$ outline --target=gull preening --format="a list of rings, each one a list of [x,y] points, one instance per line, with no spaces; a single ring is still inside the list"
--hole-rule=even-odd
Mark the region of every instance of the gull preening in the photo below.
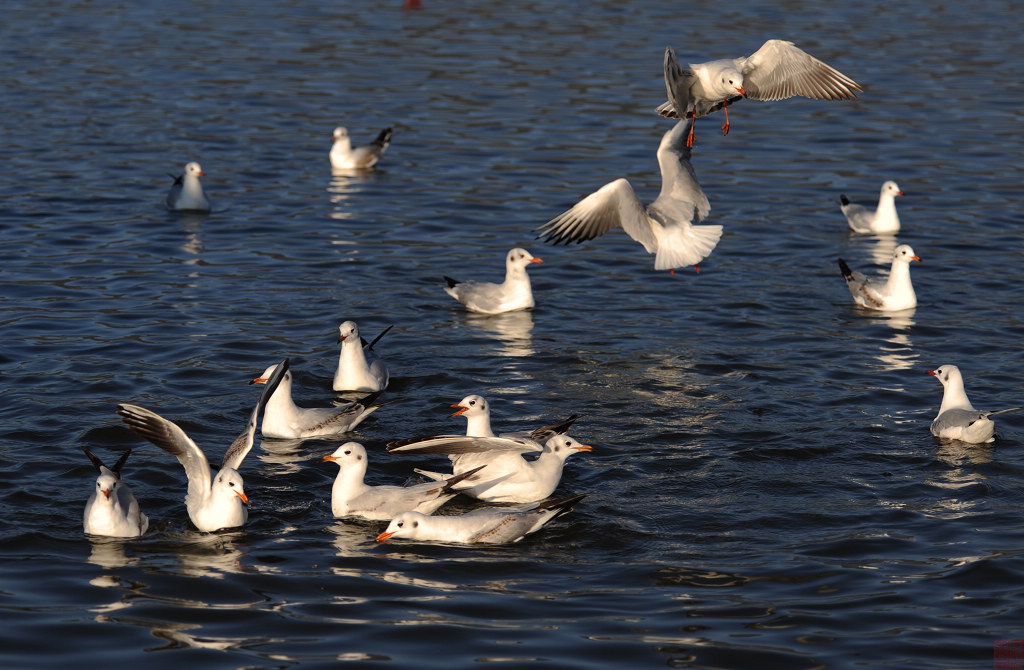
[[[250,416],[245,430],[235,439],[224,455],[219,471],[213,476],[206,455],[178,425],[145,408],[128,404],[119,404],[116,411],[131,430],[177,458],[184,468],[188,479],[188,486],[185,502],[190,519],[199,531],[207,532],[243,526],[247,522],[249,500],[244,490],[243,480],[237,469],[254,444],[256,425],[267,404],[269,398],[288,370],[289,362],[286,358],[277,368],[275,375],[271,377]]]
[[[690,160],[691,152],[684,141],[693,120],[682,120],[664,134],[657,152],[662,179],[661,191],[657,199],[645,208],[626,179],[620,178],[608,184],[537,229],[544,241],[556,243],[583,242],[601,236],[613,228],[620,227],[649,253],[655,254],[655,270],[673,270],[679,266],[696,265],[712,252],[722,235],[722,225],[693,225],[694,219],[703,220],[710,211],[710,205],[698,182]]]
[[[672,118],[697,117],[725,108],[726,119],[722,128],[724,135],[729,132],[728,105],[744,98],[765,101],[776,101],[798,96],[821,100],[847,100],[856,98],[856,93],[864,90],[855,81],[795,46],[791,41],[768,40],[752,56],[690,64],[684,68],[676,61],[674,50],[666,46],[663,67],[668,101],[656,109],[661,115]],[[691,148],[693,143],[693,129],[691,125],[686,143]]]
[[[205,173],[198,162],[190,162],[185,165],[183,174],[177,177],[171,175],[174,180],[165,201],[167,208],[174,211],[193,212],[209,212],[211,208],[209,201],[203,189],[200,179]]]
[[[361,339],[357,324],[352,321],[346,321],[339,325],[338,341],[341,345],[338,364],[333,381],[333,390],[338,391],[350,391],[371,392],[384,390],[389,382],[389,370],[382,360],[372,348],[393,326],[389,326],[368,344]]]
[[[571,497],[518,507],[490,507],[478,509],[459,516],[430,516],[411,511],[400,514],[391,521],[386,530],[377,536],[377,542],[401,539],[463,544],[501,544],[517,542],[527,535],[536,531],[550,521],[569,512],[587,494],[580,494]]]
[[[340,468],[332,488],[331,508],[334,517],[356,517],[372,520],[390,520],[400,513],[410,510],[430,515],[460,492],[452,487],[481,468],[437,482],[433,481],[407,486],[382,485],[372,486],[364,482],[368,464],[367,452],[362,444],[353,441],[342,444],[331,454],[323,457],[323,461],[336,463]]]
[[[863,307],[884,311],[896,311],[915,307],[917,302],[910,275],[910,262],[921,260],[909,245],[901,244],[895,248],[891,269],[887,281],[871,280],[861,273],[852,271],[842,258],[838,259],[840,269],[856,304]]]
[[[506,255],[506,274],[504,282],[500,284],[487,282],[471,281],[460,281],[447,276],[443,276],[448,285],[444,290],[471,311],[484,314],[495,314],[532,308],[535,304],[529,277],[525,268],[532,263],[543,263],[542,259],[535,257],[523,248],[513,248]]]
[[[895,197],[905,195],[897,183],[891,180],[883,183],[880,192],[879,200],[876,209],[872,211],[861,205],[852,203],[845,194],[841,195],[841,211],[846,216],[849,227],[855,233],[897,233],[900,229],[900,223],[895,204]]]
[[[106,467],[101,460],[87,448],[82,446],[83,451],[96,468],[99,474],[95,482],[95,487],[85,506],[84,515],[84,533],[115,537],[137,537],[143,535],[148,528],[149,519],[141,510],[138,502],[130,489],[121,479],[121,470],[131,452],[127,451],[120,457],[112,468]]]
[[[933,435],[942,439],[974,443],[985,443],[995,441],[995,424],[989,417],[993,415],[1022,409],[1018,407],[995,411],[981,411],[974,408],[967,396],[961,372],[956,365],[945,364],[935,369],[926,371],[929,375],[933,375],[942,383],[944,391],[938,414],[931,424],[930,430]]]
[[[348,131],[345,127],[338,127],[334,129],[332,137],[333,143],[329,156],[332,167],[338,169],[370,169],[376,165],[388,147],[392,136],[392,128],[388,127],[381,131],[375,140],[368,145],[355,147],[352,146]]]
[[[360,401],[347,403],[336,407],[326,408],[306,408],[296,405],[292,398],[292,388],[293,378],[290,371],[286,371],[281,377],[279,384],[267,402],[261,426],[261,432],[264,437],[284,439],[297,439],[333,436],[353,430],[382,404],[372,404],[378,394],[371,394]],[[272,365],[266,369],[262,375],[252,380],[249,384],[260,384],[267,383],[277,370],[278,365]]]

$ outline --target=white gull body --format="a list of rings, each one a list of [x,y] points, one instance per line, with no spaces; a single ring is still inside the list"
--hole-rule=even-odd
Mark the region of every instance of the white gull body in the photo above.
[[[338,407],[324,408],[304,408],[296,405],[292,398],[293,376],[288,370],[283,375],[278,386],[267,402],[261,428],[263,437],[286,439],[298,439],[333,436],[354,430],[357,426],[381,405],[370,404],[377,395],[372,394],[361,401],[347,403]],[[261,376],[254,379],[249,383],[256,384],[265,383],[275,373],[277,366],[272,364]]]
[[[136,433],[177,458],[184,468],[188,479],[188,486],[185,502],[190,519],[199,531],[208,532],[243,526],[247,522],[249,501],[244,489],[243,479],[237,469],[254,444],[256,426],[269,398],[288,369],[288,361],[286,358],[278,367],[281,372],[268,380],[268,384],[251,414],[245,429],[230,446],[224,455],[220,469],[214,477],[204,453],[188,435],[176,424],[147,409],[135,405],[119,404],[116,409],[123,421]]]
[[[838,259],[839,265],[855,303],[860,306],[881,311],[896,311],[915,307],[917,302],[910,276],[910,262],[921,260],[909,245],[902,244],[896,247],[888,279],[884,282],[870,279],[861,273],[852,271],[842,258]]]
[[[537,229],[544,241],[556,243],[583,242],[600,236],[614,228],[621,228],[633,239],[641,244],[647,252],[655,254],[655,270],[670,270],[689,265],[695,266],[714,250],[722,234],[722,225],[693,225],[694,219],[701,221],[710,212],[710,205],[698,182],[690,160],[691,153],[684,141],[693,120],[684,120],[664,134],[657,152],[662,179],[661,190],[657,199],[645,208],[626,179],[620,178],[608,184]]]
[[[329,157],[332,167],[336,169],[370,169],[376,165],[388,147],[392,136],[392,128],[386,128],[380,132],[376,139],[368,145],[353,147],[346,127],[338,127],[333,130],[332,138],[333,142]]]
[[[464,479],[467,475],[452,477],[440,482],[429,482],[407,486],[380,485],[375,486],[364,483],[368,460],[365,448],[359,442],[348,442],[338,447],[333,453],[322,458],[326,462],[335,462],[340,468],[332,488],[332,512],[335,517],[357,517],[372,520],[390,520],[399,513],[410,510],[429,515],[459,493],[451,487]]]
[[[106,467],[99,458],[83,445],[82,449],[98,471],[95,487],[86,504],[83,518],[84,532],[89,534],[116,537],[137,537],[143,535],[148,528],[149,519],[141,510],[138,502],[130,489],[121,479],[120,472],[131,451],[126,451],[111,469]]]
[[[396,539],[463,544],[501,544],[517,542],[527,535],[536,531],[553,519],[569,512],[585,494],[580,494],[572,497],[519,507],[492,507],[477,509],[459,516],[429,516],[416,512],[405,512],[393,518],[386,530],[376,537],[378,542],[385,542]]]
[[[506,254],[506,277],[502,284],[474,281],[460,281],[447,276],[444,277],[448,285],[444,290],[471,311],[484,314],[495,314],[532,308],[535,304],[529,277],[525,268],[532,263],[543,263],[542,259],[533,256],[523,248],[513,248]]]
[[[333,381],[333,390],[338,391],[350,391],[371,392],[384,390],[389,382],[389,371],[383,360],[373,350],[374,344],[389,330],[390,326],[370,343],[365,345],[361,339],[357,324],[352,321],[345,321],[339,327],[338,341],[341,345],[338,363]]]
[[[211,208],[209,201],[203,189],[200,179],[205,174],[198,162],[190,162],[185,165],[183,174],[175,179],[167,196],[165,202],[168,209],[175,211],[209,212]]]
[[[967,396],[962,375],[957,366],[945,364],[933,370],[926,371],[941,382],[944,388],[943,397],[938,414],[931,424],[930,430],[933,435],[942,439],[953,440],[979,444],[995,441],[995,423],[988,417],[1000,413],[1019,410],[1021,408],[1013,408],[996,411],[980,411],[974,408]]]
[[[881,187],[879,199],[876,209],[872,211],[861,205],[850,202],[846,195],[841,195],[841,211],[846,216],[849,227],[855,233],[897,233],[900,229],[900,223],[895,204],[895,197],[905,195],[895,181],[885,181]]]
[[[727,119],[721,130],[727,135],[729,128],[728,105],[745,97],[762,101],[776,101],[798,96],[821,100],[847,100],[855,98],[862,89],[855,81],[797,47],[791,41],[767,40],[754,54],[747,57],[717,60],[689,65],[684,68],[677,62],[672,47],[666,47],[663,66],[668,101],[657,108],[658,113],[671,118],[699,117],[725,107]],[[686,146],[693,146],[693,133],[691,125]]]

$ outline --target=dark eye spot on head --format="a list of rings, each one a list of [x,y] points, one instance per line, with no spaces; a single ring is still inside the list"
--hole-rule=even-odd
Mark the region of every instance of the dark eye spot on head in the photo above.
[[[357,462],[358,460],[362,460],[362,456],[360,455],[356,457]]]
[[[414,521],[412,525],[413,525],[414,528],[418,527],[418,521]]]

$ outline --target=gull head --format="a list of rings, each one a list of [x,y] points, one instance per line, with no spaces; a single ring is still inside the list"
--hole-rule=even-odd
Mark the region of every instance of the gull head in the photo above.
[[[346,463],[357,463],[366,461],[366,451],[363,445],[357,442],[352,441],[343,444],[336,449],[333,453],[323,457],[323,462],[334,462],[344,469]]]
[[[379,534],[376,539],[377,542],[382,543],[393,537],[416,538],[419,532],[420,520],[426,516],[420,513],[412,511],[408,511],[400,514],[393,518],[385,531]]]
[[[335,141],[342,139],[347,139],[349,135],[348,134],[347,128],[339,126],[335,128],[332,135],[332,139]]]
[[[461,400],[458,404],[451,405],[452,408],[459,408],[449,416],[455,416],[464,415],[468,418],[485,414],[489,412],[487,401],[482,396],[476,395],[470,395]]]
[[[953,379],[959,379],[962,385],[962,376],[957,366],[949,364],[945,364],[935,369],[927,371],[927,374],[934,376],[942,383],[944,387]]]
[[[185,165],[184,172],[186,176],[193,176],[198,177],[205,176],[205,173],[202,169],[199,163],[195,162],[190,162]]]
[[[119,482],[115,476],[108,474],[101,474],[96,481],[97,491],[104,496],[104,499],[109,500],[114,491],[118,488]]]
[[[338,342],[354,342],[358,343],[360,338],[359,331],[356,323],[352,321],[346,321],[339,325],[339,333]]]
[[[507,265],[526,267],[529,263],[543,263],[542,259],[534,256],[524,249],[520,248],[513,248],[507,253],[506,260]]]
[[[909,263],[913,261],[921,262],[921,258],[917,256],[910,245],[902,244],[894,250],[894,260]]]
[[[235,495],[248,507],[250,501],[244,491],[242,476],[234,468],[225,467],[217,475],[213,484],[214,493],[222,492]]]
[[[897,196],[901,196],[905,195],[896,182],[890,180],[885,182],[882,186],[882,194],[884,195],[888,194],[894,197]]]

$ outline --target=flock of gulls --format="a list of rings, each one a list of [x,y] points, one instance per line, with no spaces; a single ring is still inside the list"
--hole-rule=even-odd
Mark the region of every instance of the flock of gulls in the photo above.
[[[494,434],[488,400],[471,394],[452,406],[467,421],[465,434],[444,434],[391,441],[387,446],[389,453],[416,456],[448,455],[451,473],[415,468],[422,481],[406,485],[367,485],[368,453],[360,443],[348,440],[322,459],[340,467],[330,494],[333,516],[388,522],[376,541],[412,540],[467,544],[516,542],[572,509],[585,494],[553,498],[569,455],[593,450],[568,434],[577,416],[529,432]],[[696,119],[721,110],[725,113],[724,134],[730,130],[728,107],[746,98],[769,102],[799,96],[822,100],[849,100],[863,90],[855,81],[786,41],[769,40],[751,56],[681,65],[671,47],[665,49],[663,64],[667,101],[655,110],[662,116],[679,119],[664,135],[656,152],[663,184],[656,200],[644,206],[625,178],[609,183],[537,229],[538,237],[553,243],[585,242],[619,227],[652,255],[656,271],[697,265],[717,247],[723,226],[700,224],[711,209],[690,162]],[[250,383],[265,385],[242,433],[228,447],[216,472],[202,449],[175,423],[135,404],[118,404],[116,411],[132,431],[179,459],[188,480],[185,506],[192,524],[203,533],[239,527],[247,523],[249,502],[239,468],[254,444],[257,428],[265,439],[332,438],[352,431],[387,402],[378,400],[390,381],[388,366],[373,348],[387,330],[367,343],[353,320],[339,325],[340,354],[332,385],[335,392],[367,395],[322,409],[301,407],[293,401],[289,359],[270,366]],[[145,534],[150,522],[120,474],[131,449],[110,468],[83,446],[99,474],[84,513],[84,532],[95,536],[136,537]],[[445,278],[445,291],[472,312],[490,314],[529,309],[535,304],[526,267],[543,261],[520,247],[507,252],[505,281],[498,283]],[[995,439],[993,415],[1014,409],[979,411],[969,402],[959,368],[948,363],[928,372],[943,384],[943,398],[930,432],[941,439],[983,444]],[[916,297],[910,278],[910,263],[921,260],[908,244],[897,245],[886,281],[869,278],[838,261],[855,304],[870,310],[897,311],[916,307]],[[894,199],[904,193],[894,181],[884,182],[874,211],[841,196],[841,209],[853,233],[896,234],[901,230]],[[392,128],[385,128],[369,145],[353,147],[346,127],[335,128],[329,162],[337,170],[371,170],[379,161],[391,142]],[[173,211],[210,212],[210,204],[199,179],[205,174],[198,163],[190,161],[172,185],[165,204]],[[487,504],[462,515],[435,515],[439,508],[459,494]]]

